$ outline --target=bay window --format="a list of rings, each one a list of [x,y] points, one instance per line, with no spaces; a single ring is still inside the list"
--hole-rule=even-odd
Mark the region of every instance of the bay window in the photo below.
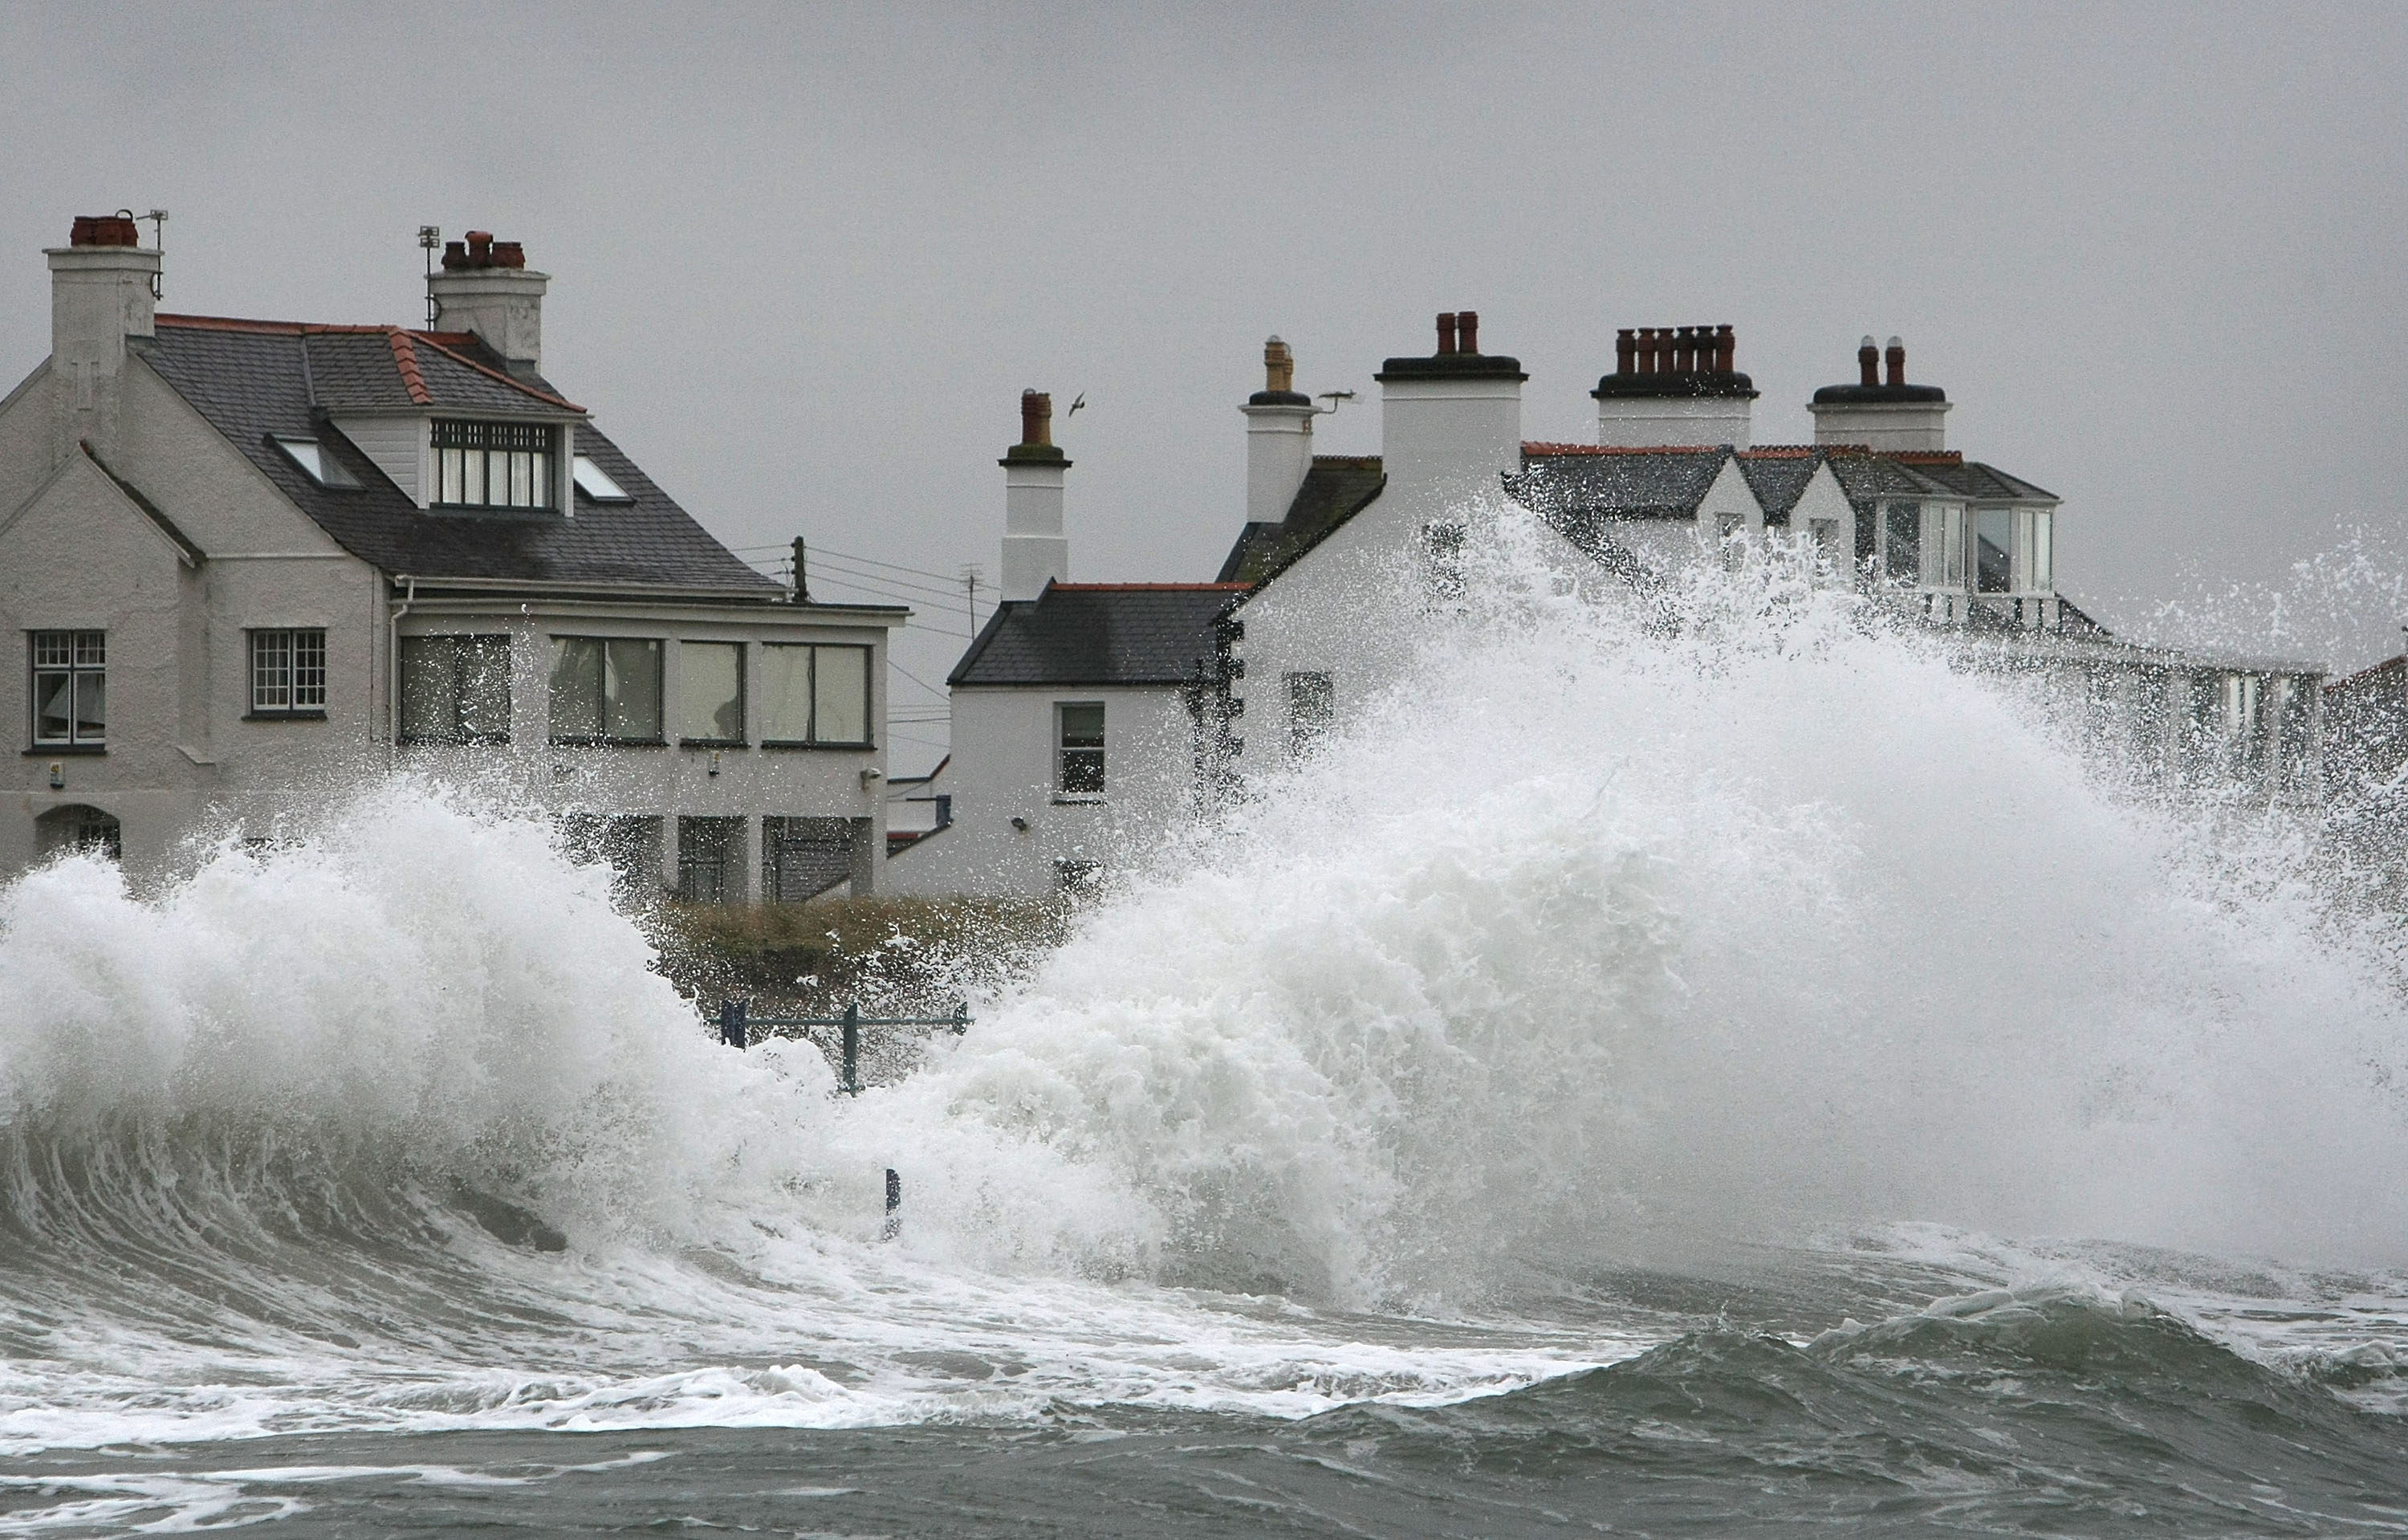
[[[1974,511],[1976,591],[1983,594],[2005,594],[2014,591],[2014,511],[2003,508],[1989,508]]]

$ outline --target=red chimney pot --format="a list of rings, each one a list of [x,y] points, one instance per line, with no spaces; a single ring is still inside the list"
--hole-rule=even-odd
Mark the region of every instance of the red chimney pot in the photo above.
[[[1441,312],[1437,317],[1437,328],[1438,338],[1437,353],[1441,354],[1451,354],[1457,352],[1457,315],[1454,312]]]
[[[1625,375],[1635,374],[1638,344],[1635,331],[1630,328],[1618,329],[1616,339],[1616,372]]]
[[[1032,389],[1024,390],[1021,401],[1022,432],[1021,444],[1033,446],[1051,444],[1050,432],[1051,405],[1050,395]]]
[[[1879,355],[1873,338],[1869,335],[1862,339],[1858,353],[1858,359],[1860,370],[1860,386],[1872,387],[1879,385]]]
[[[1735,332],[1732,324],[1725,324],[1715,328],[1714,344],[1714,372],[1728,374],[1735,369]]]
[[[1456,314],[1459,351],[1468,354],[1479,354],[1478,335],[1479,317],[1477,311],[1466,310]]]
[[[1894,336],[1889,339],[1885,354],[1887,383],[1892,386],[1901,386],[1905,384],[1905,352],[1901,338]]]
[[[495,266],[504,268],[522,269],[525,266],[525,259],[522,242],[515,241],[496,241],[493,247],[493,260]]]

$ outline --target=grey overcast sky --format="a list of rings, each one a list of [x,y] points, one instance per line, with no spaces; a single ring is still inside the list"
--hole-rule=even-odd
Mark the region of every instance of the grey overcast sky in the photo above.
[[[423,312],[416,227],[493,229],[550,274],[546,370],[728,544],[763,547],[792,538],[936,574],[996,564],[1001,472],[1024,385],[1090,402],[1068,423],[1073,576],[1085,581],[1210,579],[1242,517],[1242,401],[1271,331],[1296,346],[1300,389],[1365,392],[1320,432],[1324,453],[1375,452],[1378,360],[1429,348],[1433,311],[1479,309],[1484,345],[1525,361],[1527,438],[1593,438],[1591,389],[1620,325],[1731,322],[1758,389],[1757,441],[1805,440],[1811,389],[1851,377],[1859,335],[1905,336],[1912,377],[1949,390],[1951,443],[2061,494],[2060,583],[2114,623],[2159,625],[2164,603],[2237,583],[2284,587],[2291,566],[2362,528],[2379,554],[2404,551],[2399,476],[2408,406],[2408,6],[1263,6],[1254,7],[227,6],[5,6],[0,371],[16,379],[47,353],[46,246],[80,212],[166,207],[168,309],[327,321],[410,321]],[[901,659],[935,681],[958,649],[962,615],[931,607]],[[2365,600],[2346,664],[2390,646]]]

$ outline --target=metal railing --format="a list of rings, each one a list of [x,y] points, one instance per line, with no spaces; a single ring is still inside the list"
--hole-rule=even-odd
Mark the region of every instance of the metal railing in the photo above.
[[[965,1001],[948,1017],[874,1017],[862,1015],[858,1002],[849,1003],[841,1015],[834,1016],[752,1016],[747,1000],[727,998],[721,1002],[719,1027],[722,1043],[742,1051],[760,1036],[807,1038],[811,1029],[836,1028],[840,1031],[840,1087],[846,1095],[858,1095],[861,1032],[865,1028],[938,1028],[962,1035],[973,1022]]]

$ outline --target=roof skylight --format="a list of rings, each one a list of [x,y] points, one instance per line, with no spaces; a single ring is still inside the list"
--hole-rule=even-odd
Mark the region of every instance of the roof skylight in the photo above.
[[[333,489],[357,490],[361,483],[340,464],[321,441],[313,438],[280,435],[270,435],[278,447],[318,485]]]
[[[599,502],[633,502],[635,498],[588,455],[579,454],[573,457],[573,473],[576,486],[593,500]]]

